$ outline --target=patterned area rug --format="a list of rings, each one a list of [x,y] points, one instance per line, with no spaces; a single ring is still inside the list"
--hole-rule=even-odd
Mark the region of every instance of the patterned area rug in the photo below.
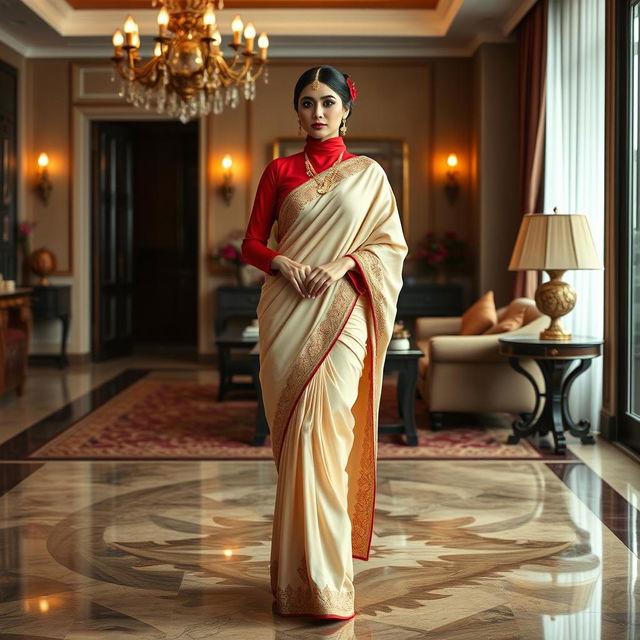
[[[217,402],[217,385],[191,382],[144,379],[137,382],[67,429],[30,455],[32,459],[266,459],[272,458],[269,438],[265,446],[255,447],[251,445],[258,404],[250,393],[236,392],[223,402]],[[428,416],[424,402],[416,398],[416,413],[419,435],[419,447],[405,446],[402,435],[386,434],[380,436],[379,459],[409,458],[414,459],[450,458],[455,459],[566,459],[545,450],[540,451],[526,440],[512,446],[505,443],[511,429],[501,426],[457,426],[433,432],[426,427]],[[382,424],[399,421],[395,408],[395,385],[387,382],[383,388],[380,417]]]

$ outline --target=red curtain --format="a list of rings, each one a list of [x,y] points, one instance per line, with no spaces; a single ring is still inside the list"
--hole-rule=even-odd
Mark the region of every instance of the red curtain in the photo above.
[[[543,197],[546,79],[546,64],[548,0],[538,0],[519,25],[517,29],[519,48],[519,116],[520,196],[521,210],[523,214],[538,212],[542,211]],[[516,278],[514,293],[516,297],[533,297],[538,284],[539,273],[535,271],[518,271]]]

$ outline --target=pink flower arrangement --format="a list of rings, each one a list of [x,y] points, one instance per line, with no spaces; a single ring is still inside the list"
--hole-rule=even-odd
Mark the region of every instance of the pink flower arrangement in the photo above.
[[[461,271],[467,264],[467,244],[453,231],[449,231],[439,235],[434,232],[428,232],[423,241],[417,248],[417,256],[423,259],[426,265],[428,271],[435,272],[440,270],[449,271]]]
[[[37,224],[36,222],[21,221],[18,226],[18,230],[19,236],[24,237],[28,237],[33,231],[36,228]]]
[[[236,230],[229,233],[225,239],[211,254],[212,257],[223,263],[231,264],[236,266],[240,266],[246,264],[245,260],[242,257],[242,242],[244,235],[243,231]]]
[[[30,246],[29,239],[31,234],[37,226],[37,222],[21,221],[18,225],[18,240],[20,244],[22,251],[24,257],[27,258],[30,254]]]

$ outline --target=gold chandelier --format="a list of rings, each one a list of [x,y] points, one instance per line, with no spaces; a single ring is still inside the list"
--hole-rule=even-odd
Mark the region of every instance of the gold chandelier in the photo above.
[[[219,115],[226,105],[235,108],[239,101],[239,86],[243,91],[244,98],[252,101],[255,97],[255,82],[262,74],[264,82],[268,82],[267,62],[268,36],[261,32],[258,42],[259,52],[254,51],[255,29],[251,22],[244,26],[240,16],[236,16],[232,23],[233,41],[227,45],[233,49],[233,58],[228,62],[220,51],[221,37],[214,11],[223,9],[223,0],[153,0],[153,6],[161,5],[157,20],[159,29],[153,57],[144,63],[139,55],[140,41],[138,27],[130,14],[127,18],[123,30],[117,29],[113,36],[114,55],[112,60],[123,81],[118,94],[130,103],[178,118],[184,123],[212,112]],[[245,43],[241,43],[243,31]]]

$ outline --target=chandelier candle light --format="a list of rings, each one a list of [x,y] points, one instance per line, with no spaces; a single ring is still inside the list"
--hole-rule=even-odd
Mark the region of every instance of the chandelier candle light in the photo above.
[[[228,45],[233,51],[233,57],[227,62],[220,50],[222,40],[214,11],[223,9],[223,1],[187,0],[154,0],[152,6],[161,5],[157,20],[158,34],[153,57],[144,63],[139,55],[140,39],[138,27],[131,15],[127,17],[122,31],[116,30],[113,36],[114,55],[112,60],[118,73],[124,79],[118,94],[134,105],[177,117],[184,123],[212,112],[219,115],[227,105],[235,109],[239,100],[239,86],[243,89],[244,99],[251,100],[255,99],[255,82],[262,74],[264,82],[269,82],[266,68],[269,40],[265,32],[258,37],[258,53],[254,49],[256,30],[250,22],[245,27],[239,15],[232,22],[232,42]],[[243,31],[245,40],[244,49],[242,45]]]

